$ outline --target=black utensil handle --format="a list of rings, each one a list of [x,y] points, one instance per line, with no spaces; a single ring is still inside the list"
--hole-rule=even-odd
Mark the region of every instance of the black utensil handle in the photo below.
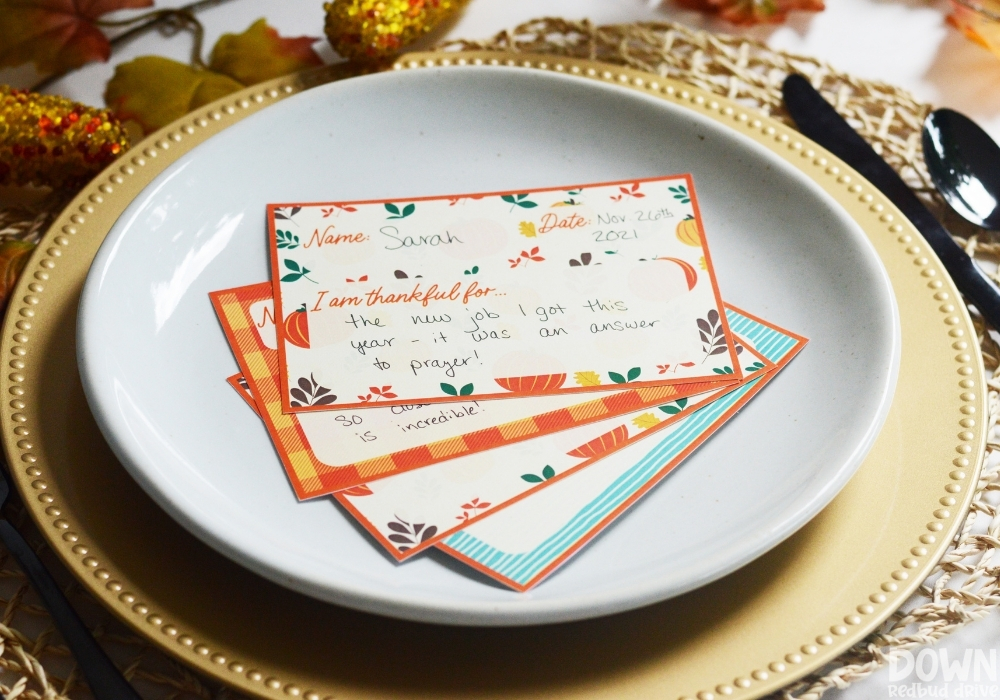
[[[140,700],[140,696],[125,679],[88,630],[39,558],[9,521],[0,518],[0,538],[18,562],[42,600],[56,626],[71,650],[95,698],[99,700]]]
[[[971,259],[895,171],[836,111],[811,84],[804,76],[794,74],[786,77],[782,88],[785,104],[799,131],[829,150],[856,170],[882,192],[920,232],[941,261],[960,291],[970,299],[990,325],[1000,330],[1000,290]]]

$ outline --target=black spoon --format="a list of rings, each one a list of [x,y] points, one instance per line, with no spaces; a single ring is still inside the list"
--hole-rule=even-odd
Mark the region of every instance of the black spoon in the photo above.
[[[55,625],[71,650],[94,697],[98,700],[141,700],[140,696],[128,683],[88,630],[38,556],[11,523],[0,514],[0,539],[18,562],[49,612]],[[10,488],[6,471],[6,465],[0,457],[0,512],[10,496]]]
[[[971,223],[989,230],[1000,230],[1000,146],[977,124],[961,113],[948,109],[939,109],[932,112],[925,121],[922,134],[924,157],[931,177],[937,189],[956,212]]]

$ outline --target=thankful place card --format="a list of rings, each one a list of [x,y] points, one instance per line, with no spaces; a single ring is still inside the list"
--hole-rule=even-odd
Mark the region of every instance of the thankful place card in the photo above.
[[[722,305],[690,175],[546,189],[376,201],[268,205],[275,318],[282,319],[277,328],[282,410],[289,413],[388,405],[425,404],[586,392],[740,378],[741,372]]]
[[[734,375],[720,375],[721,381],[701,381],[634,388],[623,386],[620,391],[584,397],[570,394],[531,397],[501,401],[464,401],[460,403],[391,405],[360,409],[339,409],[313,413],[283,414],[280,405],[277,344],[270,284],[264,283],[211,293],[210,297],[243,374],[228,379],[248,402],[261,396],[262,416],[298,498],[311,498],[377,478],[548,434],[670,401],[675,401],[734,383]]]
[[[525,591],[538,584],[619,518],[646,493],[659,483],[693,451],[716,432],[772,380],[806,345],[807,339],[772,325],[739,309],[730,308],[728,312],[734,331],[753,344],[754,350],[774,364],[774,369],[754,374],[742,385],[672,423],[657,435],[653,445],[648,440],[632,444],[552,485],[529,498],[521,499],[491,516],[476,522],[438,543],[437,547],[482,573],[518,591]]]

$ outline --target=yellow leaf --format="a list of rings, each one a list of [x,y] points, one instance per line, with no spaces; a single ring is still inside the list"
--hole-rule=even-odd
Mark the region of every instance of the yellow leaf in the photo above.
[[[274,28],[268,26],[265,19],[260,18],[241,34],[223,34],[213,48],[208,66],[211,70],[228,76],[245,85],[250,85],[315,66],[321,65],[322,61],[311,46],[318,40],[312,37],[281,38]]]
[[[648,412],[636,417],[632,421],[635,426],[641,429],[647,429],[656,425],[660,422],[656,415]]]
[[[113,78],[106,84],[105,101],[122,121],[132,119],[140,124],[147,134],[179,118],[190,111],[233,92],[243,89],[244,85],[230,77],[208,70],[194,68],[179,62],[156,56],[141,56],[131,61],[117,65]]]
[[[518,226],[520,234],[526,237],[531,238],[536,237],[537,234],[535,225],[531,222],[523,221]]]
[[[600,375],[592,371],[584,371],[582,372],[576,372],[574,376],[576,383],[581,386],[597,386],[601,384]]]

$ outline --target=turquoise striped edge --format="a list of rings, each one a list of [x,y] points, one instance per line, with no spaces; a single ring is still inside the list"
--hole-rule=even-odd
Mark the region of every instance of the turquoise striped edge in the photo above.
[[[714,423],[742,399],[755,392],[755,387],[768,379],[763,376],[705,406],[676,424],[675,430],[577,513],[556,532],[530,551],[515,553],[504,552],[462,531],[455,533],[437,545],[443,550],[475,563],[479,569],[491,572],[500,580],[522,590],[531,587],[546,568],[572,549],[576,549],[599,532],[597,526],[612,512],[650,482],[662,468],[700,438],[712,432]],[[799,340],[728,308],[726,314],[732,331],[752,342],[755,350],[772,362],[778,363],[796,347]]]

